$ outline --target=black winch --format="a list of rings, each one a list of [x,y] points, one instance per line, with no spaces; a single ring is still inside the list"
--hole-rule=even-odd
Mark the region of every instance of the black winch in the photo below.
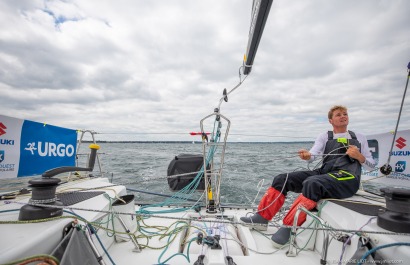
[[[63,214],[62,203],[57,200],[56,193],[56,189],[61,180],[53,177],[59,174],[74,171],[93,171],[97,151],[100,147],[96,144],[90,144],[91,153],[89,159],[89,163],[87,168],[68,166],[55,168],[47,171],[42,174],[42,178],[38,179],[29,180],[29,186],[32,190],[32,196],[28,204],[21,207],[19,215],[19,220],[22,221],[43,219],[61,216]],[[36,206],[36,204],[46,205],[51,207]]]
[[[377,221],[378,226],[387,230],[397,232],[406,233],[410,233],[410,189],[398,188],[394,187],[392,188],[382,188],[380,191],[384,194],[386,201],[386,210],[379,213]]]

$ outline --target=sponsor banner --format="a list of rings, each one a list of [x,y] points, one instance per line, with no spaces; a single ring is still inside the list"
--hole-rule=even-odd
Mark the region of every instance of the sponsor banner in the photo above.
[[[20,154],[20,144],[21,130],[24,120],[12,118],[6,116],[0,115],[0,178],[13,178],[17,177],[18,170],[19,166]]]
[[[372,155],[377,165],[378,169],[387,163],[389,158],[389,153],[393,142],[393,147],[391,154],[389,163],[392,168],[392,173],[386,176],[372,180],[374,182],[382,183],[390,186],[395,185],[410,187],[410,130],[397,131],[395,140],[393,141],[394,134],[395,133],[387,133],[367,136],[369,147],[372,153]],[[382,176],[384,175],[378,170],[370,172],[362,171],[362,180],[367,180]]]
[[[68,129],[51,125],[25,120],[18,119],[0,115],[0,178],[7,178],[28,176],[39,175],[50,169],[63,166],[75,166],[77,134],[76,130]]]

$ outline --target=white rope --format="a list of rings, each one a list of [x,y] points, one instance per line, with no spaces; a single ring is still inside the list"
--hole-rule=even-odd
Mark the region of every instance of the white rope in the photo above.
[[[259,195],[261,188],[262,190],[263,184],[265,179],[262,179],[258,182],[257,187],[258,191],[252,203],[252,205],[255,205],[255,202],[257,198]]]

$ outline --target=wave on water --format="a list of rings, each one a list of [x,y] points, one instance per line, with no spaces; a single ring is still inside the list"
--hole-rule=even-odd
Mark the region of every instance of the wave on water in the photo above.
[[[308,164],[300,159],[297,154],[298,149],[310,149],[313,143],[297,142],[293,143],[228,143],[225,154],[221,185],[221,203],[248,204],[257,204],[267,188],[271,185],[273,177],[281,173],[292,172],[298,170],[307,170]],[[104,169],[114,173],[114,183],[131,183],[126,186],[131,188],[161,194],[172,195],[173,193],[169,188],[166,180],[168,165],[175,156],[181,154],[202,154],[202,144],[180,143],[102,143],[101,150],[106,154],[101,157]],[[164,198],[158,196],[140,193],[135,193],[136,201],[148,202],[162,202]],[[215,153],[215,164],[219,165],[219,154]],[[197,192],[197,199],[202,193]]]
[[[247,204],[257,204],[267,188],[271,185],[274,176],[283,173],[307,169],[308,164],[297,157],[297,151],[303,148],[309,150],[313,143],[307,142],[296,142],[292,143],[228,143],[225,152],[221,184],[221,203]],[[100,143],[99,158],[104,172],[109,172],[115,184],[127,184],[127,187],[138,190],[165,195],[175,194],[169,189],[167,181],[167,171],[169,163],[179,154],[202,154],[202,144],[182,143],[140,143],[136,142],[128,143],[115,143],[106,142]],[[14,190],[26,187],[28,178],[21,178],[11,181],[1,180],[2,192],[6,189]],[[135,192],[136,201],[157,203],[164,201],[164,197],[143,193]],[[219,167],[220,153],[216,152],[214,163]],[[195,192],[194,199],[200,198],[202,192]],[[378,187],[370,185],[370,189],[378,193]]]

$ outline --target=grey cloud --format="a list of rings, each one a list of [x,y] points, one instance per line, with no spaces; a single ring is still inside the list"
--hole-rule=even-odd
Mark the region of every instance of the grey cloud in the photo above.
[[[224,88],[231,89],[239,83],[238,72],[246,48],[251,10],[251,1],[134,1],[121,0],[114,2],[104,1],[4,1],[0,2],[0,22],[5,26],[0,29],[0,113],[65,126],[101,131],[164,132],[178,132],[198,129],[200,119],[211,113],[218,103]],[[323,0],[305,1],[274,0],[251,74],[242,85],[229,96],[229,103],[222,103],[222,113],[232,120],[232,132],[240,133],[243,140],[273,140],[268,137],[255,138],[242,135],[258,132],[295,137],[315,137],[318,132],[328,129],[326,114],[332,104],[343,104],[349,107],[352,127],[368,134],[394,129],[406,76],[406,66],[410,57],[410,30],[408,26],[409,1],[372,0],[352,1]],[[151,135],[144,138],[190,140],[189,136],[169,135]],[[403,114],[401,126],[410,127],[410,118]],[[408,109],[408,98],[404,104]]]

